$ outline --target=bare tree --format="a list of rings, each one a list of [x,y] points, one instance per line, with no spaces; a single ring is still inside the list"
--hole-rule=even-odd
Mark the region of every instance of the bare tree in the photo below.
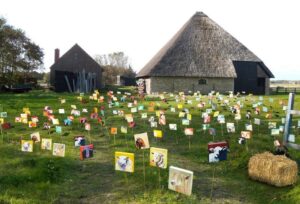
[[[129,63],[128,56],[125,55],[124,52],[115,52],[105,55],[96,55],[94,59],[98,63],[102,66],[104,71],[103,74],[104,83],[107,84],[116,84],[117,80],[117,75],[125,76],[125,77],[134,79],[136,75]]]

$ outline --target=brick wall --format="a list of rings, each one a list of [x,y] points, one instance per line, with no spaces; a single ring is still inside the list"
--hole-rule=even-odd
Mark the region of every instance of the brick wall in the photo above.
[[[212,90],[218,91],[222,93],[228,91],[233,91],[234,89],[234,79],[232,78],[209,78],[189,77],[152,77],[148,79],[146,79],[146,92],[148,93],[165,92],[176,92],[183,91],[185,92],[192,91],[194,92],[199,91],[204,94],[208,93]],[[206,79],[207,83],[208,84],[199,84],[199,79]]]

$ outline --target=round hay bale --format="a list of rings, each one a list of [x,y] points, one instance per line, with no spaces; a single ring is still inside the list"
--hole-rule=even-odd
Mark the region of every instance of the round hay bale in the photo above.
[[[256,180],[270,184],[279,187],[287,186],[296,183],[298,176],[298,167],[296,162],[290,159],[283,155],[274,155],[268,152],[264,152],[266,153],[257,154],[251,157],[248,164],[248,173],[251,179]]]

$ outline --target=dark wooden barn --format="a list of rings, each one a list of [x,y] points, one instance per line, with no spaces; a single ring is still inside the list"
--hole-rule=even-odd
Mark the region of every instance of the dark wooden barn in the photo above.
[[[164,47],[144,66],[138,74],[136,78],[144,80],[144,85],[146,93],[185,91],[183,92],[194,91],[199,91],[202,93],[207,93],[213,90],[221,92],[233,91],[236,92],[243,92],[255,94],[268,94],[269,90],[269,79],[274,77],[272,73],[262,61],[246,47],[202,12],[198,12],[192,16]]]
[[[243,92],[257,94],[267,94],[270,83],[269,80],[270,77],[274,77],[270,70],[265,66],[263,62],[249,61],[233,61],[237,77],[234,80],[234,91],[237,92]]]
[[[62,57],[59,57],[59,51],[57,48],[55,51],[55,62],[50,68],[50,83],[56,92],[88,92],[93,90],[102,88],[102,69],[100,65],[91,57],[76,43],[72,48],[65,53]]]

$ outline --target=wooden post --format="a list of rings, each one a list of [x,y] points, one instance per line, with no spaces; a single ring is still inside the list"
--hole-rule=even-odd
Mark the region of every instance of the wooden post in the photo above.
[[[286,117],[285,122],[285,127],[284,132],[283,143],[285,146],[287,142],[288,144],[288,139],[290,131],[290,126],[292,122],[292,115],[290,114],[290,110],[293,110],[294,102],[294,93],[290,93],[289,95],[289,99],[288,104]]]
[[[222,138],[224,136],[223,129],[223,123],[221,123],[221,128]]]
[[[146,188],[146,178],[145,165],[145,149],[141,150],[143,151],[143,168],[144,182],[144,191]]]
[[[215,165],[217,164],[213,164],[213,170],[212,181],[211,188],[210,197],[211,201],[213,197],[213,190],[214,186],[215,174],[216,166]]]
[[[2,139],[2,143],[4,143],[4,138],[3,134],[2,125],[0,125],[1,133]]]
[[[159,189],[161,189],[161,178],[160,171],[160,167],[158,167],[158,177]]]
[[[128,182],[127,173],[125,172],[124,171],[125,181],[126,185],[125,183],[126,187],[124,188],[127,188],[128,198],[129,196],[129,186]]]
[[[113,134],[114,140],[114,145],[116,145],[116,141],[115,138],[116,134]]]

